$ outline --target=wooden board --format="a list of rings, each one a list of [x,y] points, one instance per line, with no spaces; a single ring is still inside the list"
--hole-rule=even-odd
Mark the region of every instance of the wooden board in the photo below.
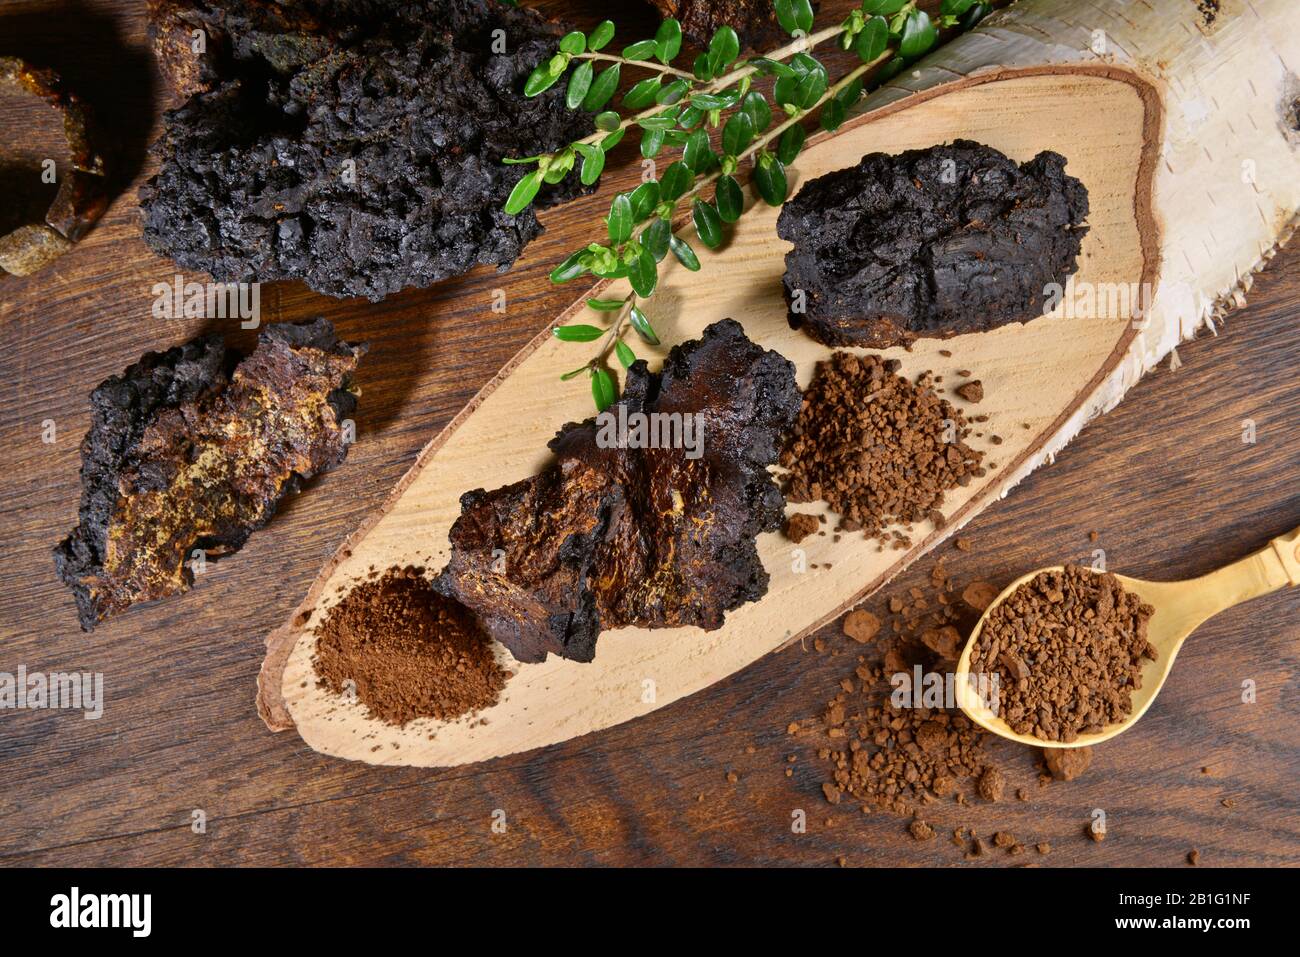
[[[360,440],[345,466],[322,479],[188,595],[135,610],[88,636],[78,633],[72,600],[55,578],[48,551],[75,521],[78,442],[88,423],[87,391],[148,349],[185,340],[209,327],[201,320],[158,322],[147,317],[147,287],[176,273],[140,243],[132,181],[91,236],[47,275],[0,285],[0,419],[6,461],[0,479],[0,669],[91,670],[105,674],[108,704],[100,721],[47,712],[0,712],[0,861],[7,865],[726,865],[731,864],[1008,866],[1025,860],[994,855],[969,864],[946,841],[914,842],[899,819],[824,805],[818,739],[790,740],[786,724],[821,712],[860,652],[834,625],[677,704],[594,736],[466,769],[380,768],[316,755],[295,734],[267,735],[249,701],[265,635],[300,598],[337,544],[383,501],[422,447],[571,296],[543,281],[554,259],[585,239],[605,203],[593,197],[547,214],[548,231],[508,275],[486,270],[378,305],[335,302],[290,285],[275,289],[273,320],[329,315],[349,338],[368,339]],[[1247,305],[1214,335],[1178,347],[1181,369],[1158,369],[1056,459],[963,529],[972,551],[941,550],[954,576],[1004,582],[1027,570],[1104,547],[1114,568],[1154,579],[1199,574],[1239,557],[1300,521],[1300,397],[1295,317],[1300,311],[1300,250],[1286,249],[1261,276]],[[963,824],[1053,843],[1044,866],[1173,866],[1195,845],[1205,865],[1300,865],[1296,676],[1300,671],[1300,591],[1290,590],[1245,605],[1199,629],[1139,732],[1107,743],[1084,779],[1038,789],[1030,751],[995,741],[990,757],[1032,795],[1030,802],[935,810],[936,826]],[[139,0],[13,0],[0,8],[0,43],[33,50],[91,87],[129,157],[141,154],[163,101],[146,49]],[[880,614],[887,595],[927,583],[931,560],[921,560],[866,606]],[[1109,809],[1111,836],[1098,846],[1080,834],[1092,807]],[[639,171],[630,159],[607,172],[610,190],[631,188]],[[600,15],[573,2],[549,5],[590,29]],[[649,7],[619,10],[638,35],[654,30]],[[1239,684],[1248,676],[1260,685],[1258,704],[1242,705]],[[504,289],[511,307],[501,316],[490,311],[493,289]],[[808,833],[790,833],[791,810],[808,812]],[[825,0],[823,15],[843,17],[853,2]],[[59,424],[55,443],[38,439],[45,419]],[[1257,444],[1242,443],[1243,422],[1258,426]],[[506,813],[506,833],[491,830],[494,810]],[[194,810],[207,812],[206,832],[193,831]]]
[[[758,549],[772,580],[764,599],[730,613],[722,629],[622,629],[602,636],[594,663],[577,663],[553,657],[543,664],[507,664],[515,673],[496,706],[452,723],[422,718],[399,728],[371,720],[364,707],[318,688],[312,668],[313,629],[343,593],[372,570],[413,563],[439,569],[448,559],[447,534],[467,489],[516,481],[536,472],[547,460],[546,442],[561,424],[590,414],[584,390],[570,390],[562,401],[539,405],[535,399],[577,363],[574,347],[543,333],[523,350],[450,427],[431,443],[380,515],[347,541],[273,645],[288,652],[281,676],[274,651],[266,682],[279,682],[288,714],[306,742],[322,753],[379,763],[451,766],[538,747],[625,721],[700,690],[789,641],[798,640],[874,590],[1001,493],[1004,479],[1044,446],[1121,361],[1136,332],[1132,313],[1083,318],[1058,312],[1027,324],[889,351],[909,377],[930,369],[954,386],[960,370],[970,370],[985,383],[985,401],[965,411],[989,416],[972,441],[993,463],[986,476],[948,495],[942,530],[927,522],[913,528],[911,549],[885,551],[859,534],[815,537],[796,550],[778,533],[761,536]],[[1069,172],[1089,187],[1091,212],[1076,282],[1100,288],[1154,284],[1157,246],[1150,204],[1154,99],[1130,76],[1097,72],[1065,76],[1041,71],[973,82],[856,119],[803,153],[793,170],[795,183],[850,165],[867,152],[925,147],[965,136],[989,144],[1021,162],[1048,148],[1067,156]],[[780,285],[787,245],[774,234],[777,210],[759,203],[738,223],[731,241],[697,273],[669,266],[647,311],[667,344],[696,337],[710,323],[729,316],[742,322],[751,338],[793,360],[802,386],[830,350],[789,327]],[[559,321],[603,322],[580,298]],[[607,299],[627,294],[625,280],[598,287]]]

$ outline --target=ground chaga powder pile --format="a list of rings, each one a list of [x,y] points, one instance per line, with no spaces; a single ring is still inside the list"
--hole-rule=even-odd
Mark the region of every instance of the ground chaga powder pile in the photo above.
[[[463,606],[435,592],[420,568],[395,568],[357,585],[330,611],[316,631],[317,645],[314,663],[320,686],[339,695],[353,690],[372,718],[399,726],[420,717],[450,720],[494,705],[509,675],[496,660],[492,644]]]
[[[1081,733],[1091,733],[1122,720],[1132,712],[1131,691],[1140,687],[1143,660],[1157,657],[1147,638],[1148,621],[1155,610],[1124,589],[1113,575],[1070,565],[1059,571],[1044,571],[1022,585],[989,614],[971,658],[971,673],[999,674],[1000,716],[1018,733],[1053,741],[1072,742]]]
[[[824,732],[827,742],[817,755],[830,764],[832,777],[821,786],[827,801],[838,805],[847,795],[864,805],[920,819],[924,808],[940,799],[966,803],[968,792],[992,801],[1000,797],[1000,772],[990,764],[983,748],[987,735],[958,710],[941,707],[898,707],[891,700],[891,676],[901,673],[945,674],[953,671],[963,642],[960,627],[975,616],[974,609],[963,607],[942,563],[932,572],[930,595],[917,588],[889,600],[887,621],[874,636],[883,656],[873,662],[862,654],[852,674],[842,679],[838,691],[819,720],[790,729],[797,734]],[[924,682],[913,691],[924,705]]]
[[[970,430],[962,413],[936,394],[928,373],[913,382],[898,374],[899,361],[838,351],[818,366],[779,464],[788,469],[787,498],[794,503],[824,500],[841,515],[840,529],[848,531],[860,530],[885,542],[883,527],[895,522],[910,523],[931,518],[942,523],[940,508],[946,492],[984,473],[981,453],[963,443]],[[906,539],[895,537],[894,547],[906,545]]]

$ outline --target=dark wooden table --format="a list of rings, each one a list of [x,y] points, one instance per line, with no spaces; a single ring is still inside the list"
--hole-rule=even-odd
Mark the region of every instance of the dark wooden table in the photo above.
[[[361,372],[360,438],[347,463],[293,502],[238,555],[213,565],[190,594],[121,616],[86,636],[77,631],[72,598],[56,580],[49,550],[75,523],[79,441],[88,424],[88,391],[146,351],[187,340],[206,323],[152,319],[150,286],[177,273],[140,242],[133,190],[148,168],[144,150],[165,98],[145,46],[142,4],[123,0],[7,0],[0,10],[0,48],[58,68],[94,102],[118,146],[119,196],[104,221],[79,247],[41,275],[0,281],[0,670],[103,672],[107,699],[99,721],[71,711],[0,711],[0,861],[9,864],[834,864],[966,864],[948,841],[913,842],[898,818],[827,805],[819,792],[826,773],[811,744],[786,737],[788,723],[821,712],[856,653],[832,626],[822,652],[796,647],[769,657],[711,689],[633,722],[541,751],[445,771],[371,768],[317,756],[293,733],[269,734],[252,707],[263,636],[281,621],[345,533],[380,502],[423,445],[572,294],[545,281],[554,259],[588,234],[606,199],[584,200],[546,216],[549,233],[504,277],[487,270],[376,304],[327,300],[293,285],[268,291],[268,320],[328,315],[346,337],[374,344]],[[1199,575],[1300,524],[1299,249],[1279,256],[1220,334],[1179,347],[1181,369],[1157,371],[1043,469],[967,527],[972,550],[940,549],[955,577],[1000,580],[1104,547],[1111,568],[1153,578]],[[1203,865],[1300,864],[1300,734],[1296,703],[1300,593],[1284,591],[1211,620],[1187,645],[1164,691],[1138,729],[1102,747],[1084,779],[1038,787],[1032,752],[998,741],[992,755],[1031,800],[932,812],[936,826],[966,825],[1053,844],[1043,865],[1180,865],[1194,846]],[[1107,811],[1110,837],[1097,845],[1082,834],[1093,808]],[[923,560],[878,598],[927,581],[933,560]],[[637,174],[630,159],[608,180],[623,189]],[[507,290],[507,314],[491,312],[494,288]],[[791,833],[791,813],[807,811],[807,833]],[[983,861],[997,866],[1027,861],[995,854]],[[1254,703],[1242,703],[1244,682],[1258,689]],[[492,829],[494,811],[505,812],[505,833]],[[243,346],[253,334],[225,328]]]

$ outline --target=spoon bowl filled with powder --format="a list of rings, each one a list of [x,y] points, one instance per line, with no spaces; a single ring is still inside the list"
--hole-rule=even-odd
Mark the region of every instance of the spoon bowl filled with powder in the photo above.
[[[1300,531],[1295,530],[1248,557],[1196,579],[1173,582],[1150,582],[1074,565],[1059,566],[1035,571],[1014,580],[986,607],[958,660],[955,687],[957,704],[975,723],[1005,738],[1042,748],[1069,748],[1096,745],[1132,727],[1155,700],[1185,639],[1205,620],[1245,600],[1300,582]]]

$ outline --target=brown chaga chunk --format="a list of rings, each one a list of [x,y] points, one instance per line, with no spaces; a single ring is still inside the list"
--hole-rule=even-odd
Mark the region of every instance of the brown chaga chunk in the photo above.
[[[81,445],[83,489],[79,525],[54,551],[59,576],[75,593],[82,628],[89,631],[101,620],[136,603],[183,592],[193,583],[192,553],[202,549],[204,561],[238,551],[251,532],[268,522],[283,498],[313,476],[342,462],[348,450],[344,422],[356,408],[350,378],[365,348],[337,340],[331,323],[321,318],[312,323],[271,325],[261,333],[256,350],[237,364],[218,336],[206,336],[162,353],[149,353],[119,376],[110,377],[91,394],[92,425]]]
[[[984,772],[978,780],[978,791],[981,797],[990,802],[996,802],[1000,800],[1005,790],[1005,778],[997,768],[990,766]]]
[[[705,48],[718,28],[725,25],[731,26],[737,32],[743,48],[764,51],[789,41],[790,37],[781,28],[771,0],[649,0],[664,18],[672,17],[680,21],[684,36],[696,47]],[[815,10],[821,5],[813,3]]]
[[[629,370],[623,398],[604,415],[565,427],[550,444],[556,462],[535,477],[492,491],[474,490],[461,497],[462,514],[450,530],[451,558],[436,586],[474,611],[483,627],[521,662],[542,661],[549,653],[580,661],[592,661],[599,632],[624,626],[718,628],[726,612],[764,595],[769,581],[754,544],[757,533],[779,529],[785,501],[766,469],[775,462],[780,439],[799,411],[800,397],[790,361],[749,341],[739,323],[725,319],[706,328],[702,338],[673,348],[657,374],[638,361]],[[639,447],[608,441],[607,424],[623,420],[633,427],[642,414],[659,413],[658,425],[698,414],[700,444],[693,447]]]
[[[1089,207],[1085,186],[1064,172],[1065,158],[1047,150],[1019,166],[994,148],[959,139],[951,144],[896,154],[872,153],[855,166],[829,173],[807,183],[779,214],[777,233],[795,246],[786,256],[785,288],[790,324],[826,344],[883,348],[925,337],[944,338],[1030,320],[1043,313],[1051,284],[1063,285],[1075,270]]]
[[[786,520],[784,530],[786,537],[796,544],[801,543],[804,539],[817,532],[820,528],[821,523],[817,515],[803,513],[796,513],[789,516]]]
[[[1078,748],[1059,748],[1043,749],[1043,754],[1046,765],[1053,778],[1062,781],[1074,780],[1083,774],[1091,764],[1092,756],[1092,747],[1082,747]]]
[[[842,627],[844,634],[860,643],[867,643],[874,639],[880,630],[881,623],[877,616],[866,610],[858,609],[849,613],[844,620]]]
[[[164,115],[157,175],[140,190],[144,239],[156,252],[225,281],[301,280],[319,293],[379,299],[407,287],[423,287],[486,263],[506,269],[542,230],[533,205],[512,216],[502,208],[527,166],[505,164],[502,159],[551,152],[592,132],[592,114],[566,108],[564,81],[536,97],[523,96],[524,81],[534,66],[555,51],[562,30],[533,11],[486,0],[157,0],[151,28],[154,47],[175,89],[189,99]],[[543,187],[535,205],[542,207],[588,191],[575,176]],[[189,47],[194,29],[204,31],[208,49],[197,57]]]

